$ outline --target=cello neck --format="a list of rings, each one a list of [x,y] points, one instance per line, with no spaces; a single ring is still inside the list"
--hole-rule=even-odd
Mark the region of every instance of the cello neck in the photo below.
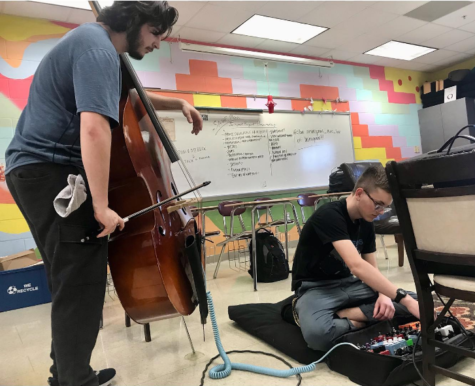
[[[127,77],[127,78],[131,83],[130,88],[135,88],[154,127],[167,153],[169,158],[172,163],[176,162],[180,160],[178,153],[162,126],[155,113],[155,111],[133,67],[127,54],[120,54],[122,65],[122,71],[126,70],[126,74],[123,74],[123,78]],[[97,17],[101,10],[101,7],[98,1],[88,1],[94,14]]]
[[[162,126],[155,113],[155,111],[150,100],[147,95],[127,55],[128,54],[120,54],[123,65],[123,69],[125,68],[130,79],[140,98],[163,145],[172,163],[177,162],[180,158],[174,146]]]

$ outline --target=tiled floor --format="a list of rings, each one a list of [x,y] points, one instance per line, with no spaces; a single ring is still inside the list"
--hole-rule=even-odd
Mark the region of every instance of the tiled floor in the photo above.
[[[197,353],[192,355],[182,318],[177,318],[156,322],[151,325],[152,342],[145,343],[142,327],[134,324],[129,329],[124,326],[124,313],[116,296],[107,296],[104,311],[104,327],[100,332],[92,358],[92,366],[96,369],[113,367],[118,371],[114,385],[126,386],[139,385],[146,386],[199,385],[202,371],[209,359],[217,354],[210,322],[206,325],[206,341],[203,343],[202,330],[197,313],[185,318]],[[50,363],[49,354],[50,336],[50,303],[0,314],[0,385],[10,385],[27,386],[46,385]],[[268,284],[259,284],[259,292],[254,292],[250,276],[246,273],[233,271],[224,261],[216,281],[211,278],[215,266],[208,266],[208,288],[213,296],[222,342],[226,351],[247,349],[271,352],[282,356],[295,366],[299,364],[239,329],[227,316],[228,305],[259,302],[276,302],[290,295],[290,280]],[[205,385],[296,385],[296,378],[280,379],[238,371],[234,371],[227,379],[219,380],[205,379]],[[407,289],[415,289],[407,262],[403,268],[397,267],[396,247],[388,247],[390,268],[380,250],[378,261],[381,271],[396,284]],[[331,371],[323,364],[319,364],[316,371],[303,375],[302,385],[316,385],[335,386],[354,385],[347,378]],[[275,359],[257,355],[235,354],[231,360],[282,369],[286,366]],[[475,377],[475,361],[466,358],[453,369]],[[459,383],[450,379],[438,377],[438,385],[451,386]]]

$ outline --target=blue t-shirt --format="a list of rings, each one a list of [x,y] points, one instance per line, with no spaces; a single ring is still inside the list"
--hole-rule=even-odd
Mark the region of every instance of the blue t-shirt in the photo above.
[[[77,166],[83,168],[80,145],[80,112],[95,112],[108,117],[112,128],[119,122],[119,104],[121,88],[121,77],[119,56],[112,43],[106,30],[98,24],[86,23],[67,33],[50,52],[45,55],[38,67],[31,85],[27,104],[21,115],[12,140],[6,151],[6,175],[15,168],[27,164],[47,162]]]

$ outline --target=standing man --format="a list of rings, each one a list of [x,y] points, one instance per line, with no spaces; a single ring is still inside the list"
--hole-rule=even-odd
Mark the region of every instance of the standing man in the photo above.
[[[111,129],[119,123],[119,102],[121,91],[121,75],[119,54],[127,52],[132,58],[139,60],[160,46],[160,42],[169,35],[178,18],[178,12],[166,2],[147,2],[123,1],[103,9],[95,22],[82,25],[66,34],[42,60],[34,76],[27,105],[22,113],[12,141],[6,152],[6,178],[9,190],[27,222],[43,258],[52,297],[51,322],[52,326],[51,371],[52,376],[48,381],[51,386],[89,386],[108,385],[115,375],[115,369],[108,369],[95,373],[90,366],[91,354],[97,339],[105,294],[107,259],[107,236],[119,227],[121,231],[125,227],[122,218],[108,207],[108,189],[111,143]],[[88,199],[66,218],[59,217],[53,206],[53,200],[66,185],[68,174],[81,175],[86,183]],[[193,124],[192,133],[197,134],[202,128],[202,117],[191,105],[183,100],[148,94],[156,110],[181,110],[189,122]],[[97,238],[78,242],[100,227],[102,231]]]
[[[419,318],[419,306],[414,293],[410,293],[398,288],[382,275],[377,266],[376,259],[375,234],[372,222],[390,206],[392,198],[384,167],[368,167],[358,180],[350,197],[344,200],[329,203],[319,208],[309,219],[303,228],[294,259],[292,274],[292,288],[298,296],[295,306],[303,336],[310,348],[317,350],[326,351],[331,348],[337,338],[350,331],[364,326],[366,322],[391,319],[395,316],[408,316],[413,315]]]

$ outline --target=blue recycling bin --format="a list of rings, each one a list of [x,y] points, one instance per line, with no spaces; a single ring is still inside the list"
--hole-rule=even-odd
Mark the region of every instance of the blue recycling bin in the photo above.
[[[43,264],[17,269],[4,271],[0,271],[0,312],[8,311],[12,310],[51,302],[51,295],[47,283],[45,269]]]

